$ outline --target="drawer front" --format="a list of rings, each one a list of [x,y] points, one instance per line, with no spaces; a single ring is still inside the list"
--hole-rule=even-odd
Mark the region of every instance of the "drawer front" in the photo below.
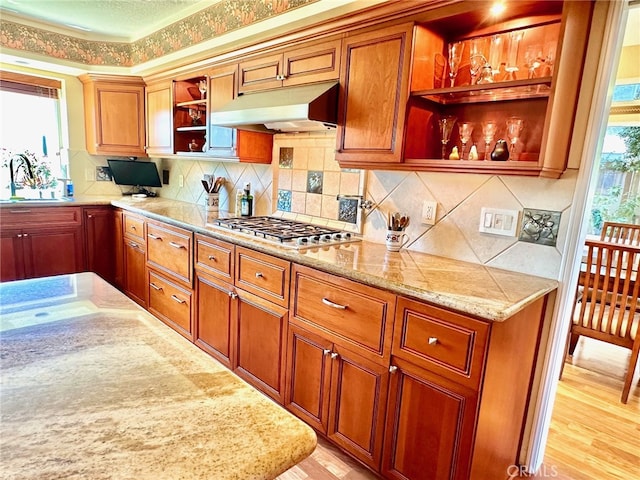
[[[149,298],[148,307],[149,311],[158,317],[168,325],[188,339],[192,340],[191,310],[192,296],[191,292],[161,276],[151,271],[149,273]]]
[[[281,306],[288,307],[289,299],[290,262],[241,247],[236,247],[236,265],[235,280],[236,286]]]
[[[200,271],[205,272],[226,281],[233,282],[234,268],[234,245],[230,243],[218,240],[198,234],[196,237],[196,263],[195,268]]]
[[[186,230],[175,227],[171,227],[167,225],[148,222],[147,227],[147,263],[149,267],[173,276],[178,280],[191,287],[193,278],[192,271],[193,260],[192,259],[192,233]]]
[[[144,232],[145,223],[144,219],[140,217],[128,213],[124,213],[124,235],[134,240],[138,240],[140,242],[145,242],[145,230]]]
[[[399,297],[398,301],[392,354],[411,362],[419,366],[471,387],[477,387],[481,378],[489,330],[488,324],[468,317],[408,299]]]
[[[12,227],[49,226],[53,227],[62,226],[80,226],[82,223],[82,209],[79,207],[33,207],[19,206],[17,207],[8,206],[0,208],[0,223],[5,227]]]
[[[308,328],[312,327],[335,342],[359,346],[377,358],[383,357],[388,359],[390,354],[392,328],[395,300],[394,294],[309,268],[295,265],[293,269],[293,309],[292,322]]]

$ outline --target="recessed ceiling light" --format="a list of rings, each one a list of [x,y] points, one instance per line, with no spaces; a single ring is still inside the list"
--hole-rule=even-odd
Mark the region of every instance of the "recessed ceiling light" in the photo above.
[[[502,14],[505,11],[506,7],[504,3],[502,2],[495,2],[492,6],[490,10],[491,14],[494,16],[498,16]]]

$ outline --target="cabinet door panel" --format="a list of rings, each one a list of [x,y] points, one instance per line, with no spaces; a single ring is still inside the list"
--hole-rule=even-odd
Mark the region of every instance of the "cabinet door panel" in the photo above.
[[[115,271],[115,242],[113,231],[114,214],[112,207],[98,208],[85,208],[85,235],[87,258],[87,270],[97,273],[104,279],[110,283],[114,283]]]
[[[380,465],[389,374],[388,367],[372,362],[343,348],[334,345],[332,365],[332,373],[330,409],[330,415],[327,433],[328,437],[372,468],[379,469]]]
[[[230,293],[234,291],[233,286],[223,282],[217,281],[207,275],[197,274],[196,279],[197,310],[194,333],[195,343],[201,348],[213,356],[223,364],[231,369],[235,368],[235,346],[233,342],[236,337],[232,333],[236,324],[234,320],[236,313],[235,302]]]
[[[0,280],[1,282],[23,279],[25,274],[24,269],[24,259],[21,239],[20,234],[20,230],[9,230],[3,229],[0,232],[0,250],[2,254],[0,257]]]
[[[317,430],[326,433],[327,429],[329,398],[329,388],[331,368],[330,356],[332,343],[321,337],[310,333],[293,325],[289,325],[289,335],[287,373],[288,374],[285,406]]]
[[[283,86],[287,86],[298,85],[306,83],[330,80],[339,78],[341,47],[341,39],[331,41],[285,52],[283,58],[283,71],[285,78],[283,82]]]
[[[148,287],[146,275],[146,255],[144,246],[131,240],[125,239],[124,242],[124,289],[128,296],[145,308],[147,305]]]
[[[282,74],[282,54],[275,54],[239,63],[239,82],[238,93],[243,93],[258,90],[276,88],[282,85],[282,81],[276,78]]]
[[[383,475],[393,479],[430,480],[459,480],[468,479],[477,397],[474,392],[463,388],[420,369],[395,359],[398,369],[391,377],[384,451]]]
[[[238,356],[237,374],[279,402],[283,403],[284,371],[286,336],[286,330],[288,319],[288,310],[266,301],[254,295],[238,290],[237,336]]]
[[[386,29],[382,32],[372,32],[349,38],[343,47],[343,72],[344,86],[340,100],[340,118],[338,130],[338,149],[337,160],[359,160],[373,162],[401,162],[401,155],[405,112],[408,95],[408,78],[412,25],[406,25]],[[375,114],[371,112],[371,105],[376,105]]]
[[[147,144],[146,148],[147,154],[173,154],[172,135],[172,86],[171,82],[166,82],[158,85],[154,85],[146,88],[146,112]]]
[[[37,231],[25,231],[23,238],[25,251],[30,257],[31,271],[26,273],[28,277],[40,277],[81,272],[85,269],[84,264],[83,235],[82,228],[75,227],[68,229],[58,229],[50,231],[45,230]]]

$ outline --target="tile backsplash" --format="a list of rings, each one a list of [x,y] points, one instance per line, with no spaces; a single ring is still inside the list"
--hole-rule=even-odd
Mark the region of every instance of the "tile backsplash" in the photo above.
[[[236,192],[247,182],[251,182],[256,215],[281,215],[306,221],[322,216],[330,226],[354,225],[337,219],[356,213],[364,239],[374,242],[384,243],[388,211],[408,212],[411,220],[406,232],[411,237],[406,249],[551,278],[558,278],[566,236],[566,221],[570,216],[578,170],[569,170],[558,180],[533,177],[427,172],[341,170],[335,159],[335,133],[279,134],[274,136],[273,163],[269,165],[171,159],[156,160],[160,171],[169,169],[170,183],[159,190],[159,196],[204,205],[205,197],[200,181],[205,173],[226,177],[228,181],[221,192],[220,209],[234,212]],[[479,222],[482,207],[519,211],[519,233],[522,228],[524,210],[557,212],[560,224],[554,224],[554,245],[520,241],[517,236],[507,237],[479,232]],[[85,168],[107,163],[98,157],[89,158],[72,160],[72,174],[78,191],[87,194],[117,193],[119,189],[110,182],[82,181]],[[436,224],[431,226],[420,222],[424,200],[437,202]],[[362,195],[374,204],[370,211],[355,207],[359,200],[344,203],[336,200],[338,195]],[[181,174],[184,184],[180,188],[178,179]]]

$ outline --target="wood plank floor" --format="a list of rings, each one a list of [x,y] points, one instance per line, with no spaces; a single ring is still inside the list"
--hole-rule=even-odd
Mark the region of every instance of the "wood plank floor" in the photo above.
[[[636,371],[628,404],[624,405],[620,401],[623,377],[630,354],[629,350],[582,337],[572,358],[566,362],[563,379],[559,384],[549,435],[544,464],[536,475],[530,474],[525,477],[539,480],[553,478],[557,480],[640,480],[640,372]],[[311,456],[280,476],[276,480],[375,480],[379,478],[323,439],[319,438],[318,446]]]

